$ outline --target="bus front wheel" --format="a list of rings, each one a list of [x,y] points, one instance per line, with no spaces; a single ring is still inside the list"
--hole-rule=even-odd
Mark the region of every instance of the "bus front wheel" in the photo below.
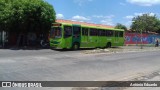
[[[73,50],[78,50],[79,48],[79,44],[78,43],[74,43],[72,47]]]

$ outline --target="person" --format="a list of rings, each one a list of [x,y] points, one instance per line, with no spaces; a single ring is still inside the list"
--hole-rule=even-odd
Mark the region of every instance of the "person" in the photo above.
[[[159,46],[159,42],[157,38],[155,47],[158,47]]]

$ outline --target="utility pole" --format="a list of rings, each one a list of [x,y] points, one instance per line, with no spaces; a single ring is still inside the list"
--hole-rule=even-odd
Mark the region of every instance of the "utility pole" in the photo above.
[[[141,49],[143,49],[143,41],[142,32],[142,28],[141,30]]]

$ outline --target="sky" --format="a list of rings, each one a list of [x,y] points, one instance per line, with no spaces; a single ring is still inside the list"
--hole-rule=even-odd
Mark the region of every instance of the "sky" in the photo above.
[[[159,19],[160,17],[160,0],[44,0],[47,2],[52,5],[53,5],[54,8],[56,13],[56,17],[57,19],[61,19],[77,21],[92,23],[98,24],[102,24],[114,26],[118,23],[120,23],[127,26],[129,28],[132,22],[132,18],[142,14],[147,13],[151,15],[156,15]]]

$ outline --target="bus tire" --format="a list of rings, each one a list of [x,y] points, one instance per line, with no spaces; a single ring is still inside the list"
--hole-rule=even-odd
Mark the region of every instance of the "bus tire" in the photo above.
[[[79,43],[74,43],[72,47],[73,50],[78,50],[80,46]]]
[[[108,42],[106,46],[106,48],[111,48],[111,42]]]

